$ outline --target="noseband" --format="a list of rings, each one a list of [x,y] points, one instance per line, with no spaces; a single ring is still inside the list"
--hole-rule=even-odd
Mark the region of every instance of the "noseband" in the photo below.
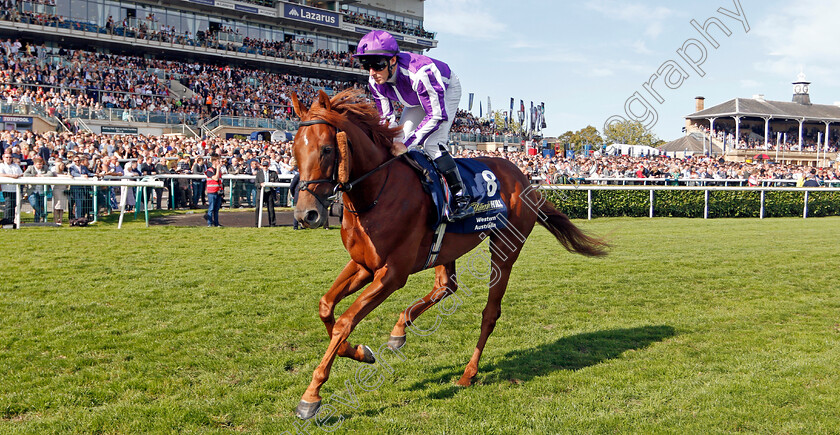
[[[299,180],[298,189],[299,192],[307,192],[314,196],[323,207],[328,210],[337,198],[339,192],[348,190],[337,179],[338,158],[339,157],[336,149],[331,178],[326,178],[311,180]],[[334,185],[333,194],[324,199],[318,194],[309,188],[310,184],[329,183]],[[321,124],[333,127],[329,122],[321,119],[311,119],[313,120],[304,121],[299,124],[299,127],[303,127]],[[336,126],[336,133],[340,131]]]
[[[300,180],[298,186],[298,191],[310,192],[325,209],[329,210],[330,206],[337,200],[338,195],[342,192],[350,192],[354,186],[376,172],[388,166],[402,156],[393,157],[372,170],[364,174],[355,180],[345,183],[338,181],[337,177],[339,161],[339,156],[336,149],[332,173],[331,178],[326,178],[311,180]],[[329,183],[334,186],[332,195],[324,199],[319,195],[309,188],[310,184]],[[377,204],[387,182],[387,176],[375,200],[368,206],[361,210],[353,210],[346,206],[347,210],[354,214],[362,213],[371,209]],[[299,127],[303,127],[321,124],[330,126],[336,129],[337,134],[340,130],[327,121],[322,119],[312,119],[298,123]],[[348,147],[353,146],[348,137]],[[387,174],[390,175],[390,169]]]

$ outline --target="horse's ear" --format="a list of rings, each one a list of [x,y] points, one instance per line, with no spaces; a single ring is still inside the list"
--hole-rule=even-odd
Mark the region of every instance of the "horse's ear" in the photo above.
[[[329,96],[322,90],[319,90],[318,95],[318,100],[320,104],[325,110],[330,111],[331,111],[331,104]]]
[[[306,114],[307,114],[307,110],[303,106],[298,98],[296,93],[292,91],[291,96],[293,108],[298,118],[303,119]]]
[[[337,132],[336,137],[338,157],[337,181],[340,183],[349,183],[351,166],[351,158],[350,149],[346,132]]]

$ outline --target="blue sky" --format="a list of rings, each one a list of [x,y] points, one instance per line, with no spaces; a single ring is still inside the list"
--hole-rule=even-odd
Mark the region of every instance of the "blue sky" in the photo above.
[[[673,140],[682,135],[683,116],[694,111],[694,96],[705,96],[707,108],[735,97],[749,98],[762,93],[769,100],[791,101],[792,83],[802,70],[811,82],[811,101],[819,105],[840,102],[840,3],[827,0],[800,0],[796,2],[778,0],[646,1],[590,0],[576,1],[426,0],[425,5],[425,28],[437,32],[438,46],[427,54],[448,63],[460,78],[464,94],[460,107],[467,108],[469,92],[477,94],[473,110],[478,115],[478,102],[491,98],[494,110],[508,110],[511,96],[526,103],[544,101],[546,105],[547,135],[554,136],[592,124],[601,131],[605,121],[613,115],[625,115],[625,102],[639,91],[659,118],[651,130],[663,140]],[[668,89],[661,78],[652,85],[664,102],[660,103],[642,86],[668,60],[675,61],[688,75],[676,89]],[[700,67],[703,77],[676,53],[691,37],[701,42],[707,57]],[[709,32],[719,45],[716,49],[689,23],[694,18],[701,26],[711,17],[717,17],[732,34],[728,36],[712,25]],[[749,27],[748,33],[742,23],[717,10],[738,11],[738,2]],[[703,56],[699,48],[687,47],[686,53],[696,59]],[[630,105],[640,115],[643,111],[641,102]],[[682,74],[674,68],[673,83],[677,83]]]

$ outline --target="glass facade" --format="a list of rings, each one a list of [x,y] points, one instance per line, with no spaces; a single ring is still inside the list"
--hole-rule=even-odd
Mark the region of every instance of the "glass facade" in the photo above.
[[[132,26],[141,20],[149,29],[158,30],[163,26],[174,28],[177,33],[182,34],[188,31],[192,35],[211,29],[231,29],[233,34],[237,34],[242,38],[246,37],[272,41],[284,41],[288,39],[307,39],[313,41],[314,50],[323,49],[339,52],[346,51],[348,46],[354,45],[357,41],[301,31],[289,28],[252,23],[227,18],[217,15],[189,12],[175,9],[138,4],[127,1],[101,0],[55,0],[55,14],[77,21],[105,27],[109,17],[118,23],[127,18]]]
[[[359,13],[380,18],[386,22],[389,20],[403,23],[410,27],[422,28],[424,21],[416,19],[375,10],[363,7],[344,4],[346,5],[342,5],[342,10],[353,13]]]

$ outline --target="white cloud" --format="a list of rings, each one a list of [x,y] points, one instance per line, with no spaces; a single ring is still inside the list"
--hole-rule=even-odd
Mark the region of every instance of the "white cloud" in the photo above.
[[[766,52],[767,60],[756,63],[755,67],[760,71],[775,74],[782,80],[794,79],[801,69],[806,73],[809,79],[817,79],[832,84],[840,84],[835,72],[840,66],[840,27],[837,23],[837,18],[840,14],[840,3],[815,0],[802,0],[794,3],[785,3],[781,8],[772,8],[773,12],[755,25],[753,31],[757,37],[762,39]]]
[[[632,44],[632,48],[635,53],[643,55],[647,55],[654,54],[654,52],[647,47],[647,46],[643,40],[637,40]]]
[[[479,0],[429,0],[425,8],[424,27],[442,34],[449,34],[479,40],[501,39],[508,26],[489,13],[490,9],[482,6]]]
[[[637,3],[631,3],[615,0],[592,0],[585,4],[586,8],[600,13],[606,17],[614,20],[637,24],[645,28],[644,35],[650,38],[656,38],[664,31],[664,21],[675,15],[674,11],[668,8],[660,6],[653,7],[648,5]]]
[[[740,80],[740,86],[744,88],[752,88],[754,89],[759,87],[763,85],[759,82],[755,80],[749,79],[742,79],[744,80]]]
[[[597,77],[605,77],[612,76],[615,74],[613,70],[609,68],[595,68],[592,70],[592,74]]]
[[[589,56],[574,49],[555,44],[521,44],[515,43],[510,46],[511,50],[500,60],[506,62],[544,64],[548,63],[561,64],[582,64],[593,63]]]

